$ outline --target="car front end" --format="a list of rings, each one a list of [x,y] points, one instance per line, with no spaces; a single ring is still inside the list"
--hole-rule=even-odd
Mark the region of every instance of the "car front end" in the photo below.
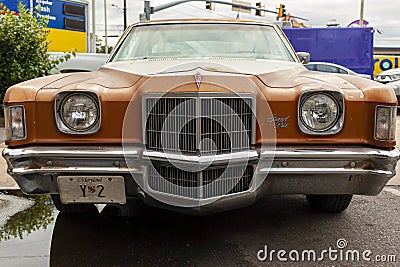
[[[208,214],[251,205],[267,194],[305,194],[312,206],[322,198],[344,203],[329,207],[325,211],[340,211],[346,208],[353,194],[377,195],[394,175],[399,152],[395,147],[396,113],[396,98],[391,88],[362,78],[309,72],[301,65],[286,38],[277,26],[255,22],[198,20],[192,21],[148,22],[131,26],[125,33],[107,64],[97,72],[48,76],[20,84],[9,89],[5,97],[7,128],[7,148],[2,152],[8,163],[8,171],[26,194],[52,194],[58,208],[65,212],[82,210],[70,208],[101,203],[124,204],[129,197],[138,197],[150,205],[193,214]],[[216,30],[220,26],[221,30],[231,29],[231,34],[219,36]],[[265,39],[257,40],[260,33],[265,34]],[[221,44],[229,44],[231,51]]]

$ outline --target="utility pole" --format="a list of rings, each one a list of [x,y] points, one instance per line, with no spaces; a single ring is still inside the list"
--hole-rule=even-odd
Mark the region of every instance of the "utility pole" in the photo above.
[[[108,54],[108,41],[107,24],[107,6],[106,2],[108,1],[104,0],[104,16],[105,32],[105,53]]]
[[[361,0],[360,13],[359,26],[362,27],[364,26],[364,0]]]
[[[123,4],[123,8],[124,22],[124,31],[127,27],[127,7],[126,0],[124,0]]]
[[[95,0],[92,0],[92,7],[91,5],[92,11],[92,53],[96,53],[96,30],[95,23],[96,25],[95,14]]]

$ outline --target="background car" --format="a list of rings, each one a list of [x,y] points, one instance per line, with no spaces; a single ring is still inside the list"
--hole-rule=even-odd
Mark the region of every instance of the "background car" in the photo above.
[[[392,69],[384,71],[378,74],[375,79],[377,81],[385,84],[393,82],[400,81],[400,68],[394,68],[396,69]]]
[[[62,73],[81,72],[86,72],[95,71],[105,64],[110,54],[92,53],[77,53],[76,56],[73,56],[68,60],[57,65],[57,68],[52,70],[52,74]],[[49,52],[51,58],[56,58],[61,56],[65,53],[57,52]]]
[[[370,75],[357,73],[343,66],[337,64],[324,62],[311,62],[309,63],[304,65],[306,68],[312,71],[316,71],[341,74],[353,75],[369,79],[371,79]]]
[[[396,69],[392,69],[384,71],[380,73],[376,76],[375,81],[381,82],[381,83],[385,84],[394,90],[397,98],[397,101],[400,102],[400,68],[394,68]]]

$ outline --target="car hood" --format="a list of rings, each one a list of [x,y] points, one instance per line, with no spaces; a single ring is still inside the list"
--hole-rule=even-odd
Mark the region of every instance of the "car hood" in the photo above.
[[[44,88],[57,88],[68,87],[82,83],[99,85],[108,88],[125,88],[133,85],[142,77],[153,77],[179,75],[179,76],[192,75],[197,72],[204,71],[209,75],[223,76],[224,75],[240,75],[257,76],[267,87],[287,88],[291,88],[309,83],[327,83],[340,89],[353,88],[356,87],[338,75],[314,72],[308,70],[302,65],[298,63],[272,60],[246,59],[204,59],[200,60],[176,59],[165,59],[161,60],[148,60],[117,62],[112,62],[105,65],[98,71],[90,74],[74,74],[65,79],[61,79],[49,84]]]
[[[131,62],[117,62],[107,64],[104,68],[145,76],[176,75],[191,75],[192,71],[201,70],[208,71],[209,75],[239,74],[242,75],[256,75],[266,85],[270,87],[285,87],[290,88],[310,82],[322,81],[327,81],[332,84],[341,88],[351,87],[346,81],[334,75],[317,73],[309,71],[301,63],[272,60],[250,59],[234,59],[216,58],[218,59],[196,60],[146,60]]]
[[[167,59],[147,60],[124,62],[110,62],[102,68],[143,76],[191,75],[195,72],[200,70],[207,71],[207,75],[217,75],[221,76],[234,74],[245,75],[253,75],[258,77],[266,86],[274,88],[291,88],[310,83],[329,84],[340,89],[355,89],[357,86],[349,82],[344,75],[317,72],[308,70],[301,63],[273,60],[251,59],[219,58],[213,58],[209,59],[173,59],[175,60]]]
[[[221,76],[228,75],[255,76],[266,86],[273,88],[293,88],[298,86],[318,88],[336,88],[337,90],[350,89],[368,90],[381,84],[372,82],[372,81],[353,76],[314,72],[307,70],[301,63],[272,60],[246,59],[231,59],[220,58],[216,59],[173,59],[112,62],[105,65],[98,71],[87,73],[79,73],[48,76],[16,85],[17,88],[25,87],[30,89],[31,95],[31,101],[35,100],[34,96],[38,90],[54,89],[67,90],[95,90],[100,88],[107,89],[112,89],[129,88],[136,84],[140,79],[164,76],[186,76],[193,75],[200,71],[204,75],[210,75]],[[26,99],[26,95],[22,96]]]

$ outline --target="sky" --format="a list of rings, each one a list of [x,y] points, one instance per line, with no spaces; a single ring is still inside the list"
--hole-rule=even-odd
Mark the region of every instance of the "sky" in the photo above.
[[[275,11],[280,4],[284,4],[289,14],[309,19],[305,23],[312,27],[324,27],[329,20],[336,19],[342,27],[345,27],[351,22],[359,18],[360,14],[360,6],[361,0],[337,0],[329,1],[325,0],[321,1],[311,0],[269,0],[263,1],[266,9]],[[364,18],[367,22],[382,33],[375,33],[375,43],[384,45],[394,43],[400,47],[400,0],[364,0]],[[215,11],[206,10],[204,2],[190,2],[173,7],[156,13],[151,15],[151,19],[188,18],[193,17],[236,18],[237,12],[231,11],[231,7],[220,4],[215,4]],[[108,27],[108,35],[121,35],[123,28],[123,0],[106,0]],[[143,12],[144,1],[140,0],[127,0],[128,25],[139,20],[139,14]],[[104,40],[104,0],[95,0],[96,16],[96,28],[97,34]],[[263,17],[254,16],[254,10],[252,14],[240,13],[240,18],[263,20],[272,22],[276,20],[274,14],[267,14]],[[174,1],[175,0],[150,0],[151,6],[156,6]],[[117,38],[109,38],[108,43],[112,45],[119,39]],[[244,0],[254,6],[260,0]]]

